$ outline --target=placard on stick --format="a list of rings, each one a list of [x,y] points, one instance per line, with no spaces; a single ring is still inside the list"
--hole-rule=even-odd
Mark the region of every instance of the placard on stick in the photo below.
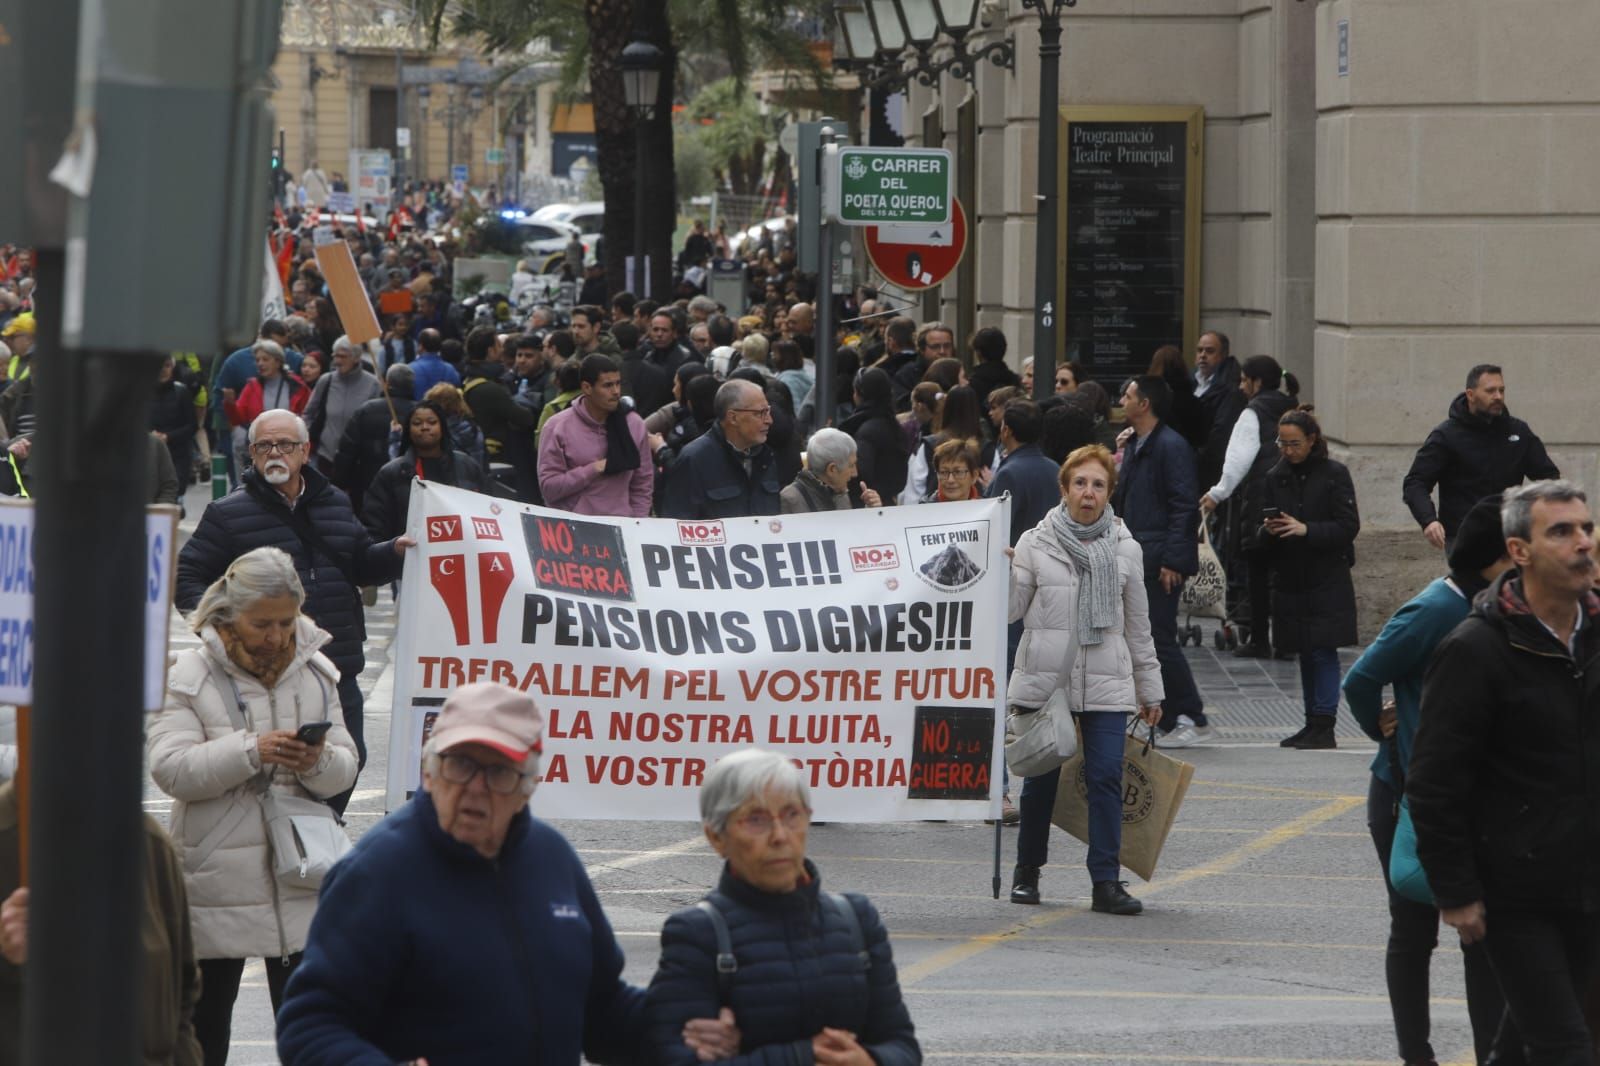
[[[375,312],[348,245],[341,240],[332,243],[316,245],[315,252],[317,262],[325,278],[346,334],[354,344],[363,345],[382,336],[382,331]]]

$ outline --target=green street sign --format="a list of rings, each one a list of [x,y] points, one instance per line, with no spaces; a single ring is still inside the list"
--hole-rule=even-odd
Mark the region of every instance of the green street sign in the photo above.
[[[943,225],[950,221],[954,171],[950,151],[942,149],[904,149],[841,147],[829,154],[827,179],[830,214],[842,224],[852,226],[923,224]]]

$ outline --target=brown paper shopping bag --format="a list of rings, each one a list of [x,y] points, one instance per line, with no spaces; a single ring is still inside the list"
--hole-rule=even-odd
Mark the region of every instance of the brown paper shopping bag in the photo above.
[[[1123,784],[1123,806],[1120,863],[1147,882],[1153,878],[1159,857],[1194,774],[1194,766],[1169,756],[1155,747],[1150,736],[1142,739],[1131,734],[1125,737]],[[1054,824],[1086,844],[1088,839],[1087,787],[1085,778],[1083,749],[1080,743],[1079,751],[1062,766],[1052,820]]]

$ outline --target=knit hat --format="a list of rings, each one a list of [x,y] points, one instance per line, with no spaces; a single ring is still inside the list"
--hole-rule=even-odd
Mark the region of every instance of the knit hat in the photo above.
[[[1495,493],[1481,499],[1468,511],[1457,531],[1448,555],[1448,564],[1454,572],[1477,574],[1507,554],[1500,516],[1502,493]]]

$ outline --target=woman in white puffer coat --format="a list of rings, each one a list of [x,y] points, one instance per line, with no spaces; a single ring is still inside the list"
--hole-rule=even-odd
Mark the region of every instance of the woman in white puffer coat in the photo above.
[[[337,693],[338,671],[319,650],[331,637],[299,612],[305,595],[290,556],[276,548],[260,548],[240,556],[204,594],[190,622],[204,646],[178,653],[169,670],[165,706],[151,724],[147,745],[152,777],[174,801],[170,832],[184,871],[202,987],[193,1022],[208,1066],[226,1063],[233,1005],[246,959],[263,958],[274,1012],[303,947],[317,902],[317,889],[287,887],[275,879],[260,794],[265,787],[281,795],[324,800],[352,786],[357,772],[356,748],[341,722]],[[322,739],[313,745],[295,739],[300,726],[331,721]]]
[[[1143,907],[1119,879],[1124,739],[1130,715],[1137,711],[1146,722],[1158,721],[1164,692],[1150,627],[1140,546],[1108,505],[1116,480],[1115,460],[1106,448],[1092,444],[1068,454],[1060,473],[1062,504],[1021,537],[1013,553],[1008,618],[1025,623],[1006,697],[1013,707],[1042,708],[1054,691],[1063,688],[1079,725],[1088,798],[1089,845],[1087,863],[1093,884],[1093,910],[1117,914],[1139,914]],[[1059,774],[1054,772],[1026,779],[1021,796],[1021,822],[1011,898],[1014,903],[1038,904],[1040,868],[1045,864]]]

